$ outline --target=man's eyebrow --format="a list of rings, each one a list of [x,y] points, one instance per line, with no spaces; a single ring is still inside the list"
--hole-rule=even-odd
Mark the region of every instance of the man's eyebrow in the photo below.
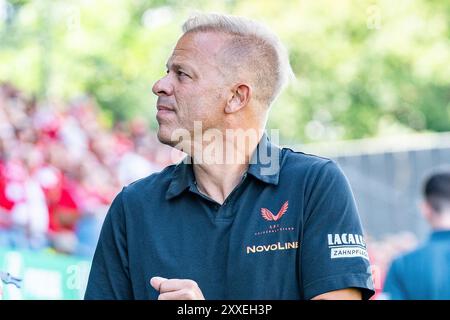
[[[172,63],[171,66],[171,68],[175,70],[184,69],[188,69],[192,70],[193,68],[188,65],[186,65],[182,63]],[[171,69],[169,67],[169,63],[166,63],[166,68],[167,70]]]

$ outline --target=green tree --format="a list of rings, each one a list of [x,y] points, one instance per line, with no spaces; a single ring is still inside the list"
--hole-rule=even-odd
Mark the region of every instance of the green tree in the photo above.
[[[263,21],[276,31],[289,50],[291,63],[297,79],[279,98],[273,106],[269,123],[271,128],[280,128],[283,140],[287,142],[331,141],[422,130],[450,131],[450,3],[440,1],[393,1],[319,0],[315,1],[261,0],[234,1],[228,0],[212,2],[204,0],[181,1],[143,0],[53,1],[47,0],[25,1],[0,0],[0,47],[0,81],[10,81],[27,92],[38,94],[41,98],[58,96],[67,99],[85,93],[94,96],[100,106],[116,119],[125,119],[137,116],[145,117],[155,127],[154,110],[155,97],[151,94],[151,86],[164,72],[166,60],[180,32],[181,22],[195,10],[224,12],[251,17]]]

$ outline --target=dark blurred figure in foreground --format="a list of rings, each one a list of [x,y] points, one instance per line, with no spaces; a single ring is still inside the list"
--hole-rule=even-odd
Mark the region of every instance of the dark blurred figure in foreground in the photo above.
[[[421,206],[421,210],[424,216],[430,225],[433,231],[427,241],[417,249],[395,259],[392,263],[386,278],[384,289],[384,294],[385,298],[395,300],[439,300],[450,299],[450,171],[432,174],[426,181],[423,189],[424,200]]]

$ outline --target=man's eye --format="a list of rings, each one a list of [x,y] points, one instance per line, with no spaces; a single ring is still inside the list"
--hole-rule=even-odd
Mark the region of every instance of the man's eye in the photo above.
[[[188,75],[182,71],[177,71],[177,75],[180,76],[185,76],[189,77],[189,75]]]

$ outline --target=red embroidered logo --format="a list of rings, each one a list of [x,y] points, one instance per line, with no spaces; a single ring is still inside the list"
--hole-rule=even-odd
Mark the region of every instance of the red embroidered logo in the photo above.
[[[278,213],[275,216],[269,209],[265,208],[261,208],[261,214],[264,219],[268,221],[276,221],[280,219],[286,212],[288,208],[288,201],[286,201],[282,206]]]

